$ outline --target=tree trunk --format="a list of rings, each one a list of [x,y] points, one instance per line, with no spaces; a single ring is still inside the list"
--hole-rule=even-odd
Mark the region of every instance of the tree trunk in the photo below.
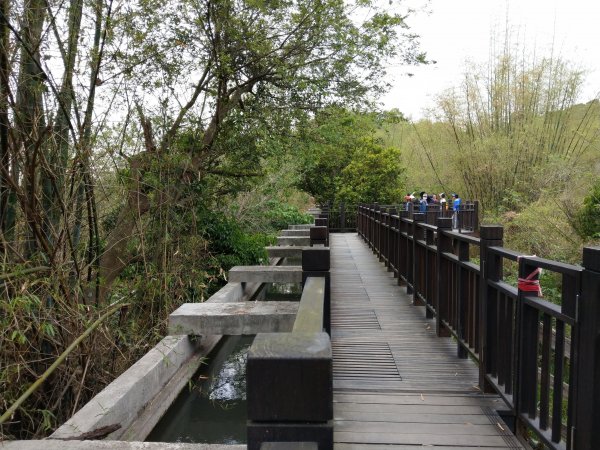
[[[48,163],[41,174],[42,196],[43,208],[46,216],[44,230],[48,240],[53,244],[57,244],[56,239],[59,233],[61,211],[61,205],[65,191],[65,177],[69,156],[69,132],[73,130],[71,119],[72,100],[74,95],[72,83],[75,64],[77,56],[83,5],[83,0],[72,0],[69,7],[68,30],[68,41],[63,63],[65,70],[60,90],[58,94],[58,108],[53,133],[53,145],[49,145],[46,159]]]
[[[12,238],[12,231],[14,227],[14,201],[12,207],[10,204],[10,191],[9,184],[7,179],[10,175],[10,158],[8,138],[9,122],[8,108],[10,64],[9,61],[9,29],[7,21],[9,14],[9,0],[0,0],[0,11],[1,15],[0,20],[0,233],[4,239],[8,240]],[[0,257],[4,257],[6,250],[2,241],[0,241]]]
[[[110,234],[99,264],[99,276],[101,283],[96,302],[103,302],[106,298],[106,294],[115,280],[123,270],[137,255],[137,248],[133,248],[132,244],[140,231],[135,228],[140,225],[139,221],[150,209],[150,201],[142,190],[141,178],[143,173],[143,165],[142,158],[147,155],[143,154],[131,159],[130,165],[133,186],[129,191],[128,198],[126,204],[121,210],[115,227]],[[92,299],[94,295],[90,291],[88,300]]]
[[[23,27],[21,33],[21,59],[18,83],[17,103],[15,114],[15,123],[19,139],[25,153],[24,157],[25,165],[23,173],[24,187],[27,197],[29,209],[33,211],[38,210],[36,192],[38,169],[39,151],[43,148],[42,143],[44,136],[45,122],[42,99],[45,75],[41,69],[40,56],[41,37],[46,13],[46,8],[44,0],[27,0],[24,5],[23,20]],[[30,256],[36,252],[38,245],[34,229],[42,224],[33,223],[30,218],[29,225],[30,230],[26,247],[26,252]]]

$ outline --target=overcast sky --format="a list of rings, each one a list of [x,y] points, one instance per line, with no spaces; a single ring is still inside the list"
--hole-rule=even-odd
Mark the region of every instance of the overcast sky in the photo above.
[[[449,87],[460,84],[466,60],[485,64],[489,59],[491,41],[494,36],[502,36],[506,23],[510,24],[512,42],[520,42],[531,51],[535,50],[537,55],[550,56],[552,47],[555,54],[571,61],[590,71],[581,101],[587,101],[595,97],[600,90],[600,0],[432,0],[428,1],[409,0],[410,4],[418,7],[419,11],[408,19],[411,30],[421,36],[422,48],[438,64],[419,67],[393,66],[389,68],[389,80],[394,87],[382,100],[385,109],[397,108],[414,120],[422,119],[425,109],[433,107],[436,94]],[[414,74],[410,78],[408,72]]]

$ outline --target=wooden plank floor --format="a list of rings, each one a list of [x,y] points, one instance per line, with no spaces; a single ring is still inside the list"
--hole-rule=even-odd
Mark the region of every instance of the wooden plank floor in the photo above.
[[[436,338],[433,321],[425,319],[424,308],[412,306],[410,298],[357,234],[332,234],[330,238],[331,254],[331,292],[334,387],[334,437],[336,449],[345,450],[396,448],[406,450],[426,447],[447,450],[482,447],[488,449],[522,448],[494,411],[504,405],[498,396],[482,395],[477,388],[478,375],[476,366],[471,360],[456,358],[456,346],[450,338]]]

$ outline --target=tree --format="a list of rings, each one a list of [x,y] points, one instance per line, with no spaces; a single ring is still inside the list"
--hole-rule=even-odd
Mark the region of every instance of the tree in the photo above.
[[[328,108],[317,115],[313,121],[309,121],[300,131],[298,144],[303,150],[302,176],[299,187],[314,196],[317,201],[322,203],[344,201],[353,203],[383,201],[395,202],[399,200],[404,181],[400,150],[396,147],[383,145],[382,140],[377,134],[382,132],[382,125],[403,121],[403,117],[392,112],[381,115],[373,113],[357,113],[338,108]]]
[[[388,57],[401,52],[406,60],[416,62],[425,60],[412,44],[416,40],[414,35],[399,33],[399,28],[406,27],[403,16],[379,10],[373,2],[359,1],[355,3],[338,0],[304,0],[280,2],[219,0],[181,0],[160,8],[152,1],[137,1],[118,21],[132,51],[116,53],[125,81],[133,84],[131,93],[139,99],[137,112],[144,135],[144,150],[129,158],[131,180],[128,199],[108,240],[100,262],[100,274],[104,284],[101,297],[135,254],[127,250],[127,244],[135,233],[137,223],[157,205],[181,201],[182,185],[194,178],[202,178],[219,171],[219,164],[227,150],[217,138],[231,123],[235,113],[243,118],[248,107],[253,115],[274,111],[292,117],[306,111],[315,111],[332,102],[350,104],[365,101],[366,93],[382,89],[383,62]],[[198,142],[183,151],[179,170],[181,183],[174,183],[161,191],[159,203],[150,201],[148,187],[141,183],[154,162],[173,150],[173,145],[182,126],[197,127]],[[368,18],[358,24],[354,18],[369,10]],[[150,100],[142,107],[142,99],[159,99]]]
[[[339,201],[343,201],[351,204],[379,202],[385,204],[396,204],[402,201],[405,184],[404,168],[401,163],[401,154],[400,149],[391,146],[385,147],[380,140],[370,137],[364,137],[357,147],[349,164],[342,170],[340,178],[337,197]]]

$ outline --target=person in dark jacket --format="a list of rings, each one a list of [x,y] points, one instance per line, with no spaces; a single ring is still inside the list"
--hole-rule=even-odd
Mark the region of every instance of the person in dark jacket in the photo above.
[[[428,205],[427,197],[428,199],[427,194],[426,192],[421,192],[420,194],[419,211],[423,213],[427,211],[427,203]]]

